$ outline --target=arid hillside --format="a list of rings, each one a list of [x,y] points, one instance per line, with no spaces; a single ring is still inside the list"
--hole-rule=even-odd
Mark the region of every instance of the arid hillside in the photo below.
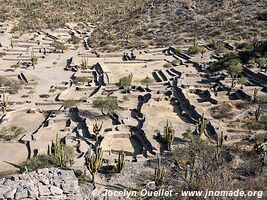
[[[204,0],[200,1],[192,0],[171,0],[167,1],[159,0],[104,0],[100,1],[92,0],[47,0],[43,1],[23,0],[10,0],[6,1],[1,1],[0,9],[1,13],[0,20],[11,20],[16,19],[18,22],[13,31],[23,31],[33,29],[53,28],[64,27],[69,22],[80,22],[81,25],[85,26],[91,23],[97,26],[97,27],[90,42],[93,47],[103,50],[113,51],[122,48],[140,48],[150,46],[165,46],[191,42],[194,38],[208,42],[216,42],[216,40],[246,40],[250,41],[254,38],[266,38],[266,1],[250,0]]]

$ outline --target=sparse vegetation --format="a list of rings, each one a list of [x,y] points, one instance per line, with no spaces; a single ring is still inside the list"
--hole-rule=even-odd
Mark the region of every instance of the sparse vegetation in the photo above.
[[[71,99],[72,100],[65,100],[63,103],[64,110],[65,109],[75,107],[78,105],[79,101]]]
[[[12,78],[8,78],[3,76],[0,76],[0,87],[4,87],[8,88],[6,90],[6,92],[13,93],[17,93],[20,88],[21,90],[22,84],[22,82]]]
[[[172,66],[172,64],[168,63],[166,63],[162,66],[165,68],[171,68]]]
[[[5,142],[9,142],[13,140],[18,138],[18,137],[24,133],[25,133],[25,130],[23,128],[15,126],[12,126],[8,127],[4,127],[0,129],[0,140]]]
[[[61,53],[65,53],[63,52],[69,48],[63,43],[58,41],[55,41],[50,45],[55,48],[55,51],[60,51]]]

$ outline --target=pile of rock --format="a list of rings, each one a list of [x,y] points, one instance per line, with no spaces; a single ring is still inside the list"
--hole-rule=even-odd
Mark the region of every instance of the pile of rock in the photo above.
[[[25,174],[15,175],[8,178],[0,179],[0,199],[54,199],[80,199],[80,189],[78,184],[78,180],[73,171],[69,170],[62,170],[54,168],[49,169],[45,168],[46,169],[41,169],[35,172]]]

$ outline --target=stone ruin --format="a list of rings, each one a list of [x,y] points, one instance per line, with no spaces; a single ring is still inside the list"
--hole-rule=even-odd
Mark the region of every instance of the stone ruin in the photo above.
[[[0,199],[17,199],[15,200],[24,199],[32,200],[34,199],[47,200],[52,199],[50,200],[63,199],[68,199],[72,200],[81,199],[80,189],[78,184],[78,180],[75,175],[73,171],[69,170],[61,170],[53,168],[50,169],[46,168],[45,169],[41,169],[35,172],[27,173],[16,175],[10,176],[12,177],[0,179]]]

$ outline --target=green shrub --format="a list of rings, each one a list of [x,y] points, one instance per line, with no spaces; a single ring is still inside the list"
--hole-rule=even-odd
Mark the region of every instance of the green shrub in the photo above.
[[[190,46],[188,50],[188,51],[190,54],[194,54],[205,53],[206,51],[207,50],[203,47],[196,45],[192,45],[194,46]]]
[[[0,52],[0,57],[2,57],[6,55],[6,53],[4,52]]]
[[[171,63],[175,66],[179,65],[180,63],[181,65],[181,61],[177,59],[174,59]]]
[[[129,75],[124,77],[120,79],[117,85],[120,87],[123,87],[125,89],[130,86],[131,86],[132,82],[133,76],[132,74]]]
[[[6,171],[1,171],[0,174],[0,179],[8,177],[18,173],[17,171],[8,170]]]
[[[78,77],[76,78],[77,82],[84,83],[88,81],[88,77],[86,76],[81,76],[83,77]]]
[[[172,66],[172,64],[168,63],[167,63],[162,66],[165,68],[171,68]]]
[[[77,100],[76,100],[70,99],[72,100],[67,100],[63,101],[64,110],[65,109],[75,107],[77,106],[79,101]]]
[[[146,77],[140,81],[141,84],[146,86],[147,88],[150,84],[154,83],[154,79],[151,79],[153,78],[146,76],[148,77]]]

